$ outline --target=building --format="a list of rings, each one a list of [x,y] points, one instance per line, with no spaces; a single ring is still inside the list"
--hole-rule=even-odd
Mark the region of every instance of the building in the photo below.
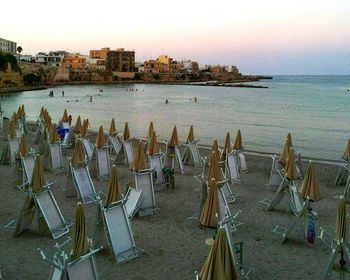
[[[172,71],[173,59],[174,58],[172,58],[167,55],[160,55],[157,60],[162,64],[168,65],[167,66],[167,72],[171,72]]]
[[[169,72],[169,65],[162,63],[157,59],[158,60],[149,60],[144,62],[144,72],[147,73],[157,73],[157,74],[161,73],[165,73]]]
[[[103,48],[100,50],[90,50],[90,52],[89,57],[95,59],[101,59],[105,60],[107,59],[107,55],[110,50],[110,48]]]
[[[0,51],[7,53],[9,53],[15,55],[17,51],[17,43],[12,41],[1,38],[0,39]]]
[[[124,48],[120,48],[116,50],[109,50],[107,53],[106,66],[106,70],[108,70],[116,72],[134,72],[135,66],[135,52],[133,51],[125,51]]]
[[[61,63],[64,68],[66,68],[74,70],[85,70],[87,67],[87,61],[88,57],[83,55],[77,54],[70,54],[68,55],[67,55],[63,58]]]
[[[199,67],[198,62],[193,61],[189,60],[186,60],[181,62],[182,66],[182,70],[186,71],[187,73],[194,74],[198,74],[199,72]]]
[[[35,62],[50,66],[51,67],[59,67],[61,62],[65,55],[67,55],[67,52],[63,51],[50,51],[49,53],[39,52],[39,53],[35,55]]]

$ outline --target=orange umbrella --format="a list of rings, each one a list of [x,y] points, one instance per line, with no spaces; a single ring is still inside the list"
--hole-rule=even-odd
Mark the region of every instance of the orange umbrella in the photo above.
[[[22,135],[19,146],[19,150],[18,151],[19,155],[24,156],[26,156],[27,155],[29,151],[27,142],[26,137],[25,135]]]
[[[284,166],[286,163],[287,159],[289,152],[289,151],[291,147],[289,144],[289,142],[288,138],[287,138],[283,149],[281,154],[279,158],[279,162],[283,164]]]
[[[34,193],[35,192],[40,192],[45,184],[44,182],[43,169],[41,158],[40,154],[39,156],[38,154],[35,158],[34,166],[32,176],[31,183],[31,187]]]
[[[305,199],[309,198],[310,200],[315,201],[319,201],[321,197],[319,184],[315,174],[315,169],[312,161],[310,161],[309,165],[302,183],[301,188],[301,197]]]
[[[215,139],[213,143],[211,151],[209,155],[209,161],[210,163],[211,159],[212,156],[214,151],[214,153],[215,157],[218,163],[220,160],[220,151],[219,149],[217,140]]]
[[[17,112],[13,112],[12,119],[13,122],[16,126],[18,123],[18,117],[16,113]]]
[[[42,119],[44,118],[44,107],[41,107],[39,118]]]
[[[143,143],[140,140],[137,145],[137,150],[136,148],[135,156],[133,164],[133,171],[138,172],[142,170],[146,169],[147,164],[146,161],[144,151]]]
[[[187,143],[193,142],[194,140],[194,130],[192,125],[191,125],[188,135],[187,139]]]
[[[335,236],[336,234],[336,240],[345,243],[343,244],[347,244],[347,218],[346,203],[346,199],[343,197],[341,197],[338,203],[337,210]]]
[[[343,155],[342,158],[343,159],[347,161],[349,160],[350,152],[350,139],[349,139]]]
[[[116,127],[115,120],[116,119],[112,118],[110,127],[109,131],[109,135],[114,136],[117,132]]]
[[[103,128],[102,124],[99,129],[98,134],[96,140],[96,145],[97,149],[102,149],[105,145],[106,142],[103,129]]]
[[[154,131],[153,121],[151,121],[149,127],[147,137],[149,140],[152,136]]]
[[[12,140],[16,138],[16,136],[15,125],[13,121],[12,120],[9,122],[8,131],[8,136],[10,140]]]
[[[287,139],[289,147],[293,147],[292,138],[291,134],[292,133],[288,132],[287,137]]]
[[[60,136],[57,131],[56,125],[54,124],[53,123],[49,132],[49,140],[50,144],[53,144],[57,142],[58,141],[60,141]]]
[[[224,228],[220,228],[217,232],[216,237],[214,243],[204,264],[199,275],[201,280],[234,280],[238,279],[237,273],[235,269],[235,262],[233,258],[227,238],[226,233]]]
[[[226,159],[226,155],[230,153],[231,153],[232,149],[232,146],[230,137],[230,133],[228,131],[226,135],[224,147],[222,151],[221,158],[220,160],[223,161],[227,160]]]
[[[77,119],[76,123],[73,129],[74,132],[79,133],[81,132],[82,128],[81,120],[80,115],[79,115]]]
[[[118,201],[122,199],[121,191],[121,187],[120,185],[118,176],[117,171],[117,167],[114,165],[113,164],[111,171],[111,177],[109,183],[109,187],[108,192],[105,199],[105,205],[103,206],[107,207],[110,206],[111,203],[114,202]]]
[[[199,217],[199,223],[204,226],[216,228],[218,223],[219,202],[218,198],[217,187],[217,182],[215,178],[211,178],[208,182],[209,188],[210,188],[209,193],[206,199]]]
[[[153,131],[153,133],[149,143],[148,150],[149,155],[152,156],[157,153],[159,152],[159,148],[158,145],[155,131]]]
[[[168,144],[168,147],[172,147],[173,148],[179,144],[178,136],[177,131],[177,130],[176,126],[174,126],[171,137]]]
[[[25,112],[25,108],[23,103],[21,109],[22,113],[22,117],[24,117],[26,115]]]
[[[65,108],[62,118],[62,122],[69,122],[69,117],[66,109]]]
[[[210,159],[208,171],[208,174],[207,179],[209,183],[211,179],[214,178],[217,182],[222,181],[222,176],[219,165],[217,156],[216,156],[214,151],[213,151],[211,156]]]
[[[85,119],[84,118],[81,132],[81,136],[84,137],[88,136],[87,135],[87,131],[88,127],[89,124],[87,119]]]
[[[17,111],[17,115],[18,119],[21,119],[22,117],[21,106],[19,106]]]
[[[238,129],[236,136],[235,142],[233,146],[233,149],[236,150],[242,150],[243,146],[243,143],[240,129]]]
[[[77,139],[74,148],[73,153],[71,158],[71,162],[74,167],[79,165],[80,163],[85,161],[85,154],[82,141],[81,139]]]
[[[124,141],[128,140],[130,137],[130,132],[128,124],[128,122],[125,122],[124,132],[123,133],[123,137]]]
[[[297,172],[294,155],[294,149],[292,148],[290,148],[289,154],[287,160],[287,162],[285,168],[285,175],[288,179],[293,180],[298,178],[299,176]]]
[[[84,255],[88,252],[89,247],[88,242],[86,226],[85,221],[85,215],[84,206],[83,206],[80,201],[77,206],[75,217],[75,223],[73,237],[73,253],[71,259],[71,260],[75,260]]]

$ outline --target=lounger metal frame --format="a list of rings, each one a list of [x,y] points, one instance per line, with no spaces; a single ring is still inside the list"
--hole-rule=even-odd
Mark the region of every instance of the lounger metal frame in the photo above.
[[[144,169],[146,170],[142,170],[139,172],[134,172],[135,181],[136,187],[136,189],[141,190],[142,190],[141,199],[141,203],[139,213],[140,216],[144,216],[148,215],[153,214],[156,212],[156,207],[154,190],[152,174],[152,169]]]
[[[95,188],[89,172],[88,168],[86,164],[81,164],[76,167],[73,167],[70,163],[70,168],[73,180],[73,182],[80,199],[82,200],[83,204],[88,204],[93,202],[94,201],[92,197],[92,196],[96,194]],[[84,182],[81,182],[79,178],[77,172],[79,171],[82,175],[83,173]]]
[[[184,156],[186,153],[186,151],[189,151],[190,154],[194,165],[196,167],[200,167],[202,164],[202,162],[200,154],[197,143],[200,141],[197,139],[191,142],[181,144],[185,147]]]
[[[16,162],[16,156],[18,152],[19,148],[19,139],[15,138],[13,139],[8,139],[9,151],[9,161],[11,166],[15,166]]]
[[[22,182],[23,182],[21,186],[19,186],[19,188],[23,188],[29,185],[31,181],[34,168],[35,160],[33,155],[22,156],[21,154],[22,175],[22,179],[23,178]]]
[[[50,157],[51,171],[54,172],[62,172],[64,169],[62,154],[61,142],[57,142],[53,144],[49,144],[49,153]]]
[[[163,160],[164,154],[160,153],[158,153],[149,157],[149,161],[150,167],[151,169],[156,171],[156,174],[157,176],[154,182],[155,191],[159,191],[165,189],[166,187],[165,177],[163,173]]]
[[[106,147],[105,147],[101,149],[95,149],[96,159],[96,163],[98,174],[98,178],[101,179],[108,179],[110,175],[111,171],[110,170],[110,163],[109,150],[107,145]]]

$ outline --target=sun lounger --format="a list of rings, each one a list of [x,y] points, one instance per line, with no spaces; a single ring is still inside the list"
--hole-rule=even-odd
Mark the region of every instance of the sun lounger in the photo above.
[[[111,153],[113,150],[116,156],[117,156],[122,148],[122,144],[120,140],[116,135],[112,136],[110,135],[108,138],[110,145],[111,149]]]
[[[163,166],[162,159],[163,155],[161,154],[154,154],[154,155],[149,157],[150,163],[150,168],[154,170],[156,173],[156,178],[154,182],[155,187],[155,191],[159,191],[165,189],[165,177],[163,173]]]
[[[152,175],[152,171],[151,169],[147,169],[139,172],[135,172],[135,177],[136,189],[141,190],[142,190],[141,199],[140,197],[141,203],[139,213],[140,216],[144,216],[152,214],[156,212],[155,201],[154,189]]]
[[[137,213],[140,208],[141,204],[141,199],[142,190],[138,190],[133,188],[128,188],[128,190],[125,197],[126,203],[125,201],[125,206],[127,214],[129,218],[130,221],[136,213]]]
[[[19,139],[15,138],[16,139],[10,139],[8,140],[9,150],[9,154],[10,164],[11,166],[15,166],[16,162],[16,156],[18,152],[19,146]]]
[[[245,156],[242,150],[236,150],[238,161],[239,166],[239,170],[241,173],[245,173],[248,172],[246,164]]]
[[[124,151],[126,163],[130,167],[134,160],[134,151],[132,142],[132,138],[127,139],[129,140],[125,140],[127,141],[122,140],[122,144]]]
[[[223,188],[227,181],[221,181],[217,183],[218,185],[217,189],[218,195],[219,206],[218,219],[219,220],[220,220],[227,216],[225,215],[231,216],[231,212],[227,202]]]
[[[96,154],[96,162],[97,166],[98,176],[101,180],[103,178],[107,179],[110,175],[110,160],[109,156],[108,147],[106,147],[102,149],[97,149],[95,150]]]
[[[169,164],[171,168],[175,169],[176,164],[177,165],[181,174],[184,174],[184,169],[181,155],[179,149],[180,145],[176,146],[173,148],[168,147],[166,143],[166,151],[167,153],[165,157],[165,161],[168,166]],[[169,150],[172,149],[173,149],[174,154],[172,155],[169,154]]]
[[[347,179],[346,185],[344,189],[343,195],[347,202],[350,202],[350,174]]]
[[[339,185],[345,180],[347,180],[347,177],[350,176],[350,166],[348,161],[342,160],[342,162],[339,168],[334,182],[334,186],[338,186]]]
[[[228,174],[231,182],[232,184],[236,183],[240,183],[240,176],[238,159],[238,155],[236,151],[235,150],[228,154],[227,155],[227,162],[226,166],[228,170]]]
[[[92,196],[96,194],[95,188],[90,175],[87,165],[83,164],[80,165],[76,167],[70,166],[71,171],[74,185],[78,194],[79,194],[79,198],[81,199],[84,204],[92,203],[94,201],[93,200]]]
[[[3,113],[4,112],[0,111],[0,131],[2,131],[3,127]]]
[[[22,188],[30,184],[32,177],[34,166],[34,161],[35,163],[34,157],[33,155],[30,155],[26,156],[21,156],[22,171],[23,177],[23,181],[22,186],[19,187]]]
[[[62,153],[61,144],[57,142],[53,144],[49,144],[49,150],[51,169],[53,172],[62,171],[64,168],[63,164]]]
[[[84,148],[86,155],[87,160],[89,163],[92,159],[93,154],[94,150],[94,146],[93,146],[88,138],[84,137],[83,139],[82,137],[82,140]]]
[[[182,162],[185,163],[189,163],[189,160],[192,159],[194,166],[199,167],[197,166],[201,166],[202,162],[197,143],[199,142],[199,140],[195,140],[193,141],[188,143],[184,143],[183,146],[185,146],[184,157],[182,158]],[[184,158],[187,153],[191,154],[190,155],[190,158],[186,158]]]

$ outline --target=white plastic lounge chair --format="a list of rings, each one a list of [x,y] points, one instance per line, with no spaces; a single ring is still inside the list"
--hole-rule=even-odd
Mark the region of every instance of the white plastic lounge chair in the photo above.
[[[92,198],[96,193],[95,188],[93,183],[88,169],[86,165],[83,164],[76,167],[70,166],[71,171],[74,185],[78,194],[79,194],[79,198],[81,199],[84,204],[92,203],[93,202],[93,198]]]
[[[156,212],[155,199],[153,181],[152,175],[152,171],[151,169],[147,169],[139,172],[135,172],[135,177],[136,189],[141,190],[142,190],[141,199],[141,203],[139,213],[140,216],[144,216],[152,214]]]
[[[162,162],[163,154],[157,153],[159,154],[154,154],[154,155],[149,157],[150,163],[150,167],[151,169],[156,171],[156,178],[154,182],[155,187],[155,191],[159,191],[165,189],[165,178],[163,172],[163,164]]]
[[[10,139],[8,140],[9,150],[9,154],[10,164],[11,166],[15,166],[16,162],[16,156],[18,152],[19,146],[19,141],[16,137],[15,139]]]
[[[134,160],[134,151],[133,147],[132,140],[130,137],[127,141],[122,140],[122,143],[124,151],[126,162],[126,163],[130,167]]]
[[[334,183],[334,186],[336,186],[340,185],[343,181],[347,179],[348,176],[350,176],[350,165],[348,161],[342,160],[342,162],[339,167]]]
[[[237,155],[238,159],[239,169],[241,173],[245,173],[248,172],[246,164],[245,156],[242,150],[236,150]]]
[[[239,183],[240,183],[240,176],[238,159],[238,155],[236,151],[234,149],[231,153],[227,154],[227,162],[226,167],[227,165],[228,173],[229,177],[232,184]]]
[[[222,220],[226,215],[231,216],[231,212],[226,199],[225,194],[223,189],[225,184],[228,182],[226,181],[221,181],[217,183],[218,185],[217,190],[218,194],[219,208],[218,216],[218,220]]]
[[[61,144],[57,142],[58,143],[50,144],[49,145],[49,155],[51,160],[50,161],[51,167],[51,171],[55,172],[62,171],[64,168],[63,164],[62,153]]]
[[[88,138],[84,137],[83,139],[82,137],[82,140],[84,148],[86,155],[87,160],[89,163],[92,159],[93,154],[94,150],[94,146],[93,146]]]
[[[19,187],[22,188],[23,188],[29,184],[30,184],[32,177],[34,166],[35,161],[33,155],[29,155],[27,156],[21,156],[22,172],[23,176],[23,181],[22,186]]]
[[[165,162],[167,163],[170,162],[170,164],[171,168],[175,169],[176,164],[177,165],[181,174],[184,174],[184,169],[181,155],[179,149],[180,145],[174,147],[174,152],[175,156],[171,156],[167,154],[166,154],[165,158]],[[169,153],[169,151],[170,147],[169,149],[166,143],[166,152]]]
[[[198,167],[201,166],[202,163],[201,158],[198,147],[197,142],[198,144],[199,140],[195,140],[193,141],[188,143],[184,143],[183,146],[185,146],[184,156],[188,150],[189,154],[190,153],[194,166]],[[182,162],[185,162],[185,160],[183,157]]]
[[[117,156],[122,148],[122,144],[120,140],[116,135],[112,136],[110,135],[108,138],[111,149],[111,153],[113,150],[116,156]]]
[[[127,214],[129,218],[130,221],[133,217],[138,211],[141,205],[141,200],[140,200],[142,192],[142,190],[138,190],[133,188],[128,188],[128,190],[125,197],[126,203],[125,201],[125,206]]]
[[[110,175],[110,160],[109,156],[108,147],[106,147],[102,149],[97,149],[95,150],[96,154],[96,162],[98,174],[98,176],[101,180],[103,178],[107,179]]]
[[[3,110],[2,112],[0,108],[0,131],[2,131],[3,127]]]

